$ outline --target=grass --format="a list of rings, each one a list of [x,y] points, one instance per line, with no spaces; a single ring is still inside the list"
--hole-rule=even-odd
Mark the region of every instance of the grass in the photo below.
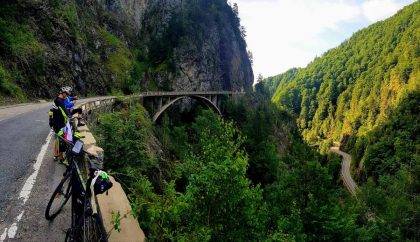
[[[120,47],[124,46],[122,41],[116,36],[108,31],[104,28],[101,28],[99,31],[102,38],[105,41],[106,45],[117,48]]]
[[[8,71],[0,64],[0,103],[5,102],[6,99],[14,99],[15,101],[20,102],[26,101],[27,98],[21,88],[16,85],[12,80],[12,77]]]
[[[107,68],[115,78],[117,84],[117,88],[121,89],[125,92],[131,92],[134,87],[132,87],[132,79],[130,74],[133,68],[134,60],[132,52],[128,48],[123,41],[113,34],[108,31],[104,28],[101,28],[100,32],[101,36],[104,41],[106,46],[110,48],[112,52],[109,54],[105,64]]]
[[[26,60],[32,56],[36,56],[41,54],[45,47],[40,43],[32,32],[29,26],[24,24],[20,24],[13,21],[7,21],[1,18],[0,19],[0,39],[2,39],[5,45],[5,49],[11,53],[15,57]]]
[[[77,6],[75,2],[71,2],[64,5],[60,6],[56,9],[56,14],[62,19],[66,22],[71,32],[78,41],[82,43],[86,43],[87,41],[86,33],[82,30],[81,18],[79,16]]]

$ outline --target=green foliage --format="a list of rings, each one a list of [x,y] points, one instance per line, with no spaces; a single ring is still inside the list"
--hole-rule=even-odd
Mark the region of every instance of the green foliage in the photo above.
[[[316,142],[326,139],[338,140],[343,136],[362,136],[387,119],[390,109],[396,108],[405,92],[418,88],[419,58],[419,37],[418,33],[420,2],[415,2],[389,19],[375,24],[356,33],[347,41],[316,59],[305,68],[297,70],[296,74],[285,73],[285,81],[281,83],[273,97],[273,101],[278,105],[290,111],[296,116],[304,137],[308,142]]]
[[[162,156],[152,165],[145,165],[148,158],[137,148],[139,144],[149,143],[154,140],[153,129],[145,119],[142,108],[129,109],[115,114],[105,114],[100,118],[99,131],[101,143],[105,150],[106,164],[113,165],[114,172],[130,193],[133,209],[149,239],[156,240],[208,241],[245,240],[340,240],[358,237],[356,215],[346,206],[341,205],[339,197],[344,195],[343,189],[337,184],[340,161],[334,157],[328,159],[319,155],[302,142],[292,118],[285,112],[279,110],[265,99],[256,102],[258,95],[236,102],[230,102],[226,105],[227,117],[235,122],[225,121],[210,111],[201,112],[191,125],[180,124],[172,127],[168,118],[163,118],[161,127],[155,129],[163,146],[152,148],[155,152],[163,148],[173,156],[169,164]],[[133,127],[132,120],[143,120],[144,127]],[[125,143],[130,144],[133,156],[127,152]],[[138,156],[142,162],[124,162],[133,159]],[[149,151],[151,145],[141,148]],[[255,103],[254,108],[246,102]],[[131,113],[137,113],[127,117]]]
[[[41,54],[43,50],[43,46],[37,39],[34,35],[29,26],[24,24],[19,24],[9,19],[4,19],[0,17],[0,39],[5,44],[1,48],[8,52],[15,57],[26,61],[30,58]]]
[[[271,77],[265,78],[262,83],[263,85],[267,90],[270,97],[275,93],[277,89],[284,87],[286,85],[295,78],[297,73],[299,69],[297,68],[292,68],[287,71],[281,74]]]
[[[241,136],[231,123],[224,122],[215,114],[209,111],[201,113],[189,131],[192,135],[188,139],[176,137],[185,140],[179,146],[185,145],[190,147],[180,154],[181,162],[174,168],[175,177],[158,180],[151,178],[156,175],[150,171],[155,171],[156,163],[150,166],[146,160],[152,159],[143,152],[151,147],[144,144],[153,139],[151,132],[150,120],[144,116],[142,108],[138,107],[127,112],[120,112],[102,115],[98,129],[100,144],[105,150],[106,163],[122,180],[129,188],[134,210],[140,219],[142,228],[147,232],[149,240],[186,240],[190,241],[227,240],[256,240],[264,236],[265,232],[266,210],[262,197],[262,190],[258,187],[253,187],[246,176],[248,160],[241,147]],[[181,128],[174,129],[174,134],[180,133]],[[159,169],[163,168],[163,162],[159,161]],[[140,162],[130,162],[137,158]]]
[[[189,205],[186,214],[190,215],[187,220],[190,225],[210,229],[211,235],[211,240],[255,240],[264,235],[265,208],[262,199],[262,191],[258,188],[252,188],[249,181],[246,177],[248,159],[240,148],[242,139],[240,135],[235,129],[232,124],[224,122],[212,112],[207,111],[200,115],[192,126],[195,135],[192,152],[180,168],[182,175],[188,178],[185,195],[186,201]]]
[[[246,137],[244,144],[245,150],[249,156],[249,164],[248,175],[255,184],[262,184],[264,191],[264,200],[267,204],[269,213],[267,223],[268,239],[276,239],[279,235],[286,240],[295,240],[299,241],[314,240],[343,240],[357,235],[353,230],[357,227],[355,219],[356,215],[345,207],[340,205],[339,198],[344,193],[337,183],[340,165],[340,160],[335,157],[326,158],[318,154],[302,141],[292,117],[284,111],[280,110],[273,104],[268,102],[266,90],[256,87],[258,92],[251,97],[228,103],[226,110],[226,117],[235,120]]]
[[[105,163],[108,169],[115,170],[119,170],[123,167],[135,166],[139,171],[146,171],[155,166],[157,162],[157,158],[151,147],[149,140],[152,134],[152,126],[151,121],[145,109],[141,106],[136,107],[128,110],[101,115],[99,119],[98,131],[99,137],[99,144],[105,151]]]
[[[116,83],[114,84],[117,88],[122,90],[126,94],[132,93],[138,90],[138,80],[133,79],[131,75],[130,75],[133,69],[133,55],[126,45],[116,36],[108,31],[103,27],[100,32],[102,37],[105,42],[106,46],[112,50],[107,59],[105,64],[108,69],[111,73]],[[135,65],[134,68],[138,68],[138,65]],[[133,70],[135,71],[138,69]]]
[[[12,77],[8,71],[0,64],[0,102],[3,95],[4,96],[8,96],[16,99],[19,101],[25,101],[26,99],[25,95],[21,89],[15,84],[13,83],[12,78]]]
[[[75,1],[69,1],[68,3],[64,4],[60,4],[56,5],[55,3],[49,3],[53,6],[55,6],[55,14],[66,23],[71,33],[76,40],[83,42],[83,43],[87,41],[86,38],[86,34],[84,30],[83,32],[83,26],[82,21],[87,19],[83,17],[79,17],[78,9],[77,4]]]
[[[360,189],[359,198],[352,206],[353,216],[357,215],[354,225],[348,224],[341,228],[347,230],[354,227],[353,236],[359,240],[376,241],[416,241],[420,236],[417,228],[419,204],[418,200],[419,130],[420,85],[419,80],[419,37],[418,33],[420,2],[415,2],[387,20],[380,22],[360,31],[340,46],[329,51],[321,57],[316,59],[305,68],[299,69],[293,78],[280,83],[272,99],[279,107],[284,108],[294,115],[305,139],[310,142],[319,144],[325,151],[335,141],[342,139],[343,147],[353,154],[353,160],[360,163],[355,168]],[[334,236],[322,238],[332,239],[343,238]],[[315,233],[324,235],[325,231],[319,231]],[[317,204],[326,204],[325,200]],[[329,220],[335,215],[328,215]],[[325,214],[330,214],[326,209]]]
[[[237,103],[229,103],[227,109],[227,117],[236,121],[247,138],[244,145],[250,157],[250,169],[248,170],[249,176],[254,182],[258,181],[264,185],[271,183],[276,179],[280,159],[278,149],[284,139],[280,141],[277,135],[286,130],[281,130],[282,126],[279,122],[286,121],[284,113],[279,112],[275,106],[265,102],[256,106],[255,108],[250,109],[245,106],[248,100],[243,100]],[[287,139],[289,137],[283,137]]]
[[[403,167],[414,170],[418,160],[418,156],[420,141],[418,136],[420,131],[419,128],[420,118],[418,114],[420,113],[420,91],[408,94],[402,98],[401,104],[397,109],[393,111],[389,120],[382,125],[367,134],[366,137],[361,138],[364,142],[365,151],[362,158],[366,167],[366,171],[367,175],[373,177],[377,180],[379,176],[387,174],[392,175]]]
[[[118,232],[122,231],[121,230],[121,215],[119,211],[118,210],[116,214],[113,210],[111,213],[113,228]]]
[[[100,31],[100,33],[107,46],[112,46],[110,47],[118,48],[123,46],[123,42],[116,36],[108,31],[104,28],[103,27]]]
[[[387,122],[371,131],[366,136],[360,137],[356,140],[353,153],[360,157],[365,168],[362,177],[366,183],[362,188],[361,197],[365,207],[375,214],[375,220],[370,223],[370,228],[373,230],[372,235],[374,240],[416,240],[420,235],[417,228],[416,216],[418,216],[419,205],[418,194],[418,187],[419,173],[418,171],[420,142],[419,137],[419,122],[420,92],[409,93],[402,98],[401,105],[394,111]]]
[[[78,28],[79,16],[78,18],[77,8],[76,4],[74,2],[70,2],[70,3],[62,5],[61,8],[57,9],[56,11],[59,16],[66,21],[70,28],[74,29]]]

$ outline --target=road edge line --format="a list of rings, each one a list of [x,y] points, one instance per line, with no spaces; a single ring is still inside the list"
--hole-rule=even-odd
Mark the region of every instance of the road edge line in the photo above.
[[[23,206],[27,201],[34,186],[38,174],[42,164],[42,162],[46,153],[52,137],[52,130],[48,134],[44,144],[41,147],[41,149],[37,156],[36,161],[33,166],[34,171],[32,173],[27,179],[24,184],[19,194],[19,199],[23,198],[23,203],[19,206]],[[24,209],[22,209],[15,218],[15,222],[13,222],[10,226],[5,228],[4,231],[0,237],[0,242],[2,242],[8,238],[13,239],[15,236],[18,229],[18,225],[24,213]]]

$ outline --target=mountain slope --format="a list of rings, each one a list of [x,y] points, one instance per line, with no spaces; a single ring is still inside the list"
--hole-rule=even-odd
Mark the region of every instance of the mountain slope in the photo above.
[[[277,89],[279,89],[281,85],[282,87],[286,85],[297,76],[295,75],[297,74],[299,69],[297,68],[292,68],[281,74],[274,76],[266,78],[263,81],[263,87],[267,90],[269,95],[273,96]]]
[[[420,57],[420,1],[402,9],[393,17],[375,24],[358,32],[347,41],[316,59],[305,68],[299,69],[293,78],[280,83],[272,99],[279,107],[284,108],[295,115],[303,135],[307,142],[320,144],[321,150],[325,151],[332,145],[332,141],[341,140],[343,149],[352,154],[352,172],[359,186],[355,203],[351,210],[357,214],[357,240],[370,241],[419,241],[418,220],[419,202],[418,198],[420,143],[419,134],[420,80],[419,75]]]
[[[293,79],[286,84],[279,86],[272,100],[280,106],[285,107],[297,116],[299,125],[306,140],[313,142],[328,139],[337,140],[344,136],[357,136],[366,134],[367,132],[387,119],[392,109],[398,106],[402,96],[406,93],[419,88],[420,84],[419,77],[420,34],[418,30],[420,26],[420,3],[416,2],[400,11],[393,17],[375,24],[356,33],[347,41],[316,59],[305,68],[299,70]]]

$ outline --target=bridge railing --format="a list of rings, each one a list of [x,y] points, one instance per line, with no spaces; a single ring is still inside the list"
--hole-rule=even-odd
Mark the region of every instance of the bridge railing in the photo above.
[[[198,95],[241,95],[245,94],[245,92],[237,91],[177,91],[165,92],[159,91],[155,92],[150,91],[152,92],[143,92],[137,95],[141,97],[161,96],[179,96]],[[135,95],[132,96],[136,96],[136,93]]]

